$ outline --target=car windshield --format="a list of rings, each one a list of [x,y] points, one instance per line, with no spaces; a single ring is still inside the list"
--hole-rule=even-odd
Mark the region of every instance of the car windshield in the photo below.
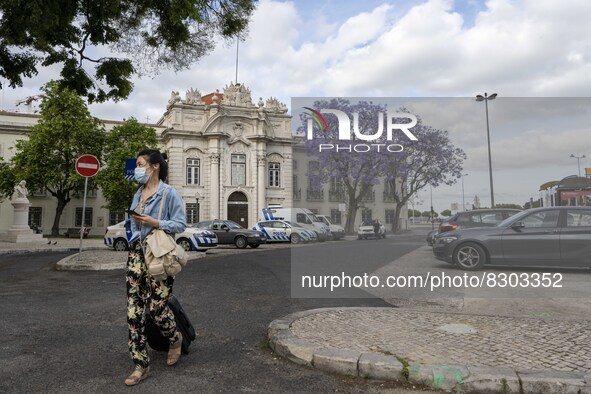
[[[365,226],[373,226],[373,223],[368,221],[365,221],[360,225]]]
[[[329,218],[327,218],[323,216],[324,217],[320,217],[321,221],[326,224],[330,226],[331,224],[331,222],[327,219]]]
[[[232,221],[228,220],[223,222],[231,229],[242,229],[243,227]]]
[[[211,221],[203,221],[205,222],[200,222],[196,224],[195,223],[192,227],[196,228],[205,229],[211,229],[212,223]]]

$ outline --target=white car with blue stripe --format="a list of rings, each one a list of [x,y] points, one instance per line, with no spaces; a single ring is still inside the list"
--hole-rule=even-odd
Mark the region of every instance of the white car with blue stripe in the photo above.
[[[187,251],[204,251],[218,246],[218,240],[216,234],[208,230],[191,227],[188,227],[184,232],[175,235],[175,241]],[[113,248],[117,251],[124,251],[129,249],[128,242],[131,238],[130,219],[129,219],[108,227],[104,237],[104,244],[109,247]]]
[[[294,244],[302,242],[310,242],[318,240],[315,232],[307,229],[295,223],[282,220],[264,220],[259,222],[251,229],[261,231],[267,239],[267,242],[290,242]]]

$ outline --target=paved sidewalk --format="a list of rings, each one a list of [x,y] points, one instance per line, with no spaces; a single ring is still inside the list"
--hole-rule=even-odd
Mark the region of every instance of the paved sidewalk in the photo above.
[[[570,271],[564,273],[563,288],[553,293],[548,289],[454,289],[435,294],[413,291],[374,288],[365,291],[397,307],[389,308],[328,308],[303,311],[273,321],[268,328],[268,340],[276,353],[296,363],[330,372],[359,377],[406,382],[443,390],[466,393],[564,393],[591,394],[591,302],[589,298],[588,271]],[[449,275],[461,275],[465,273],[434,259],[429,248],[422,247],[368,274],[379,276],[382,281],[389,275],[425,275],[445,272]],[[501,273],[502,269],[489,269],[494,273]]]
[[[591,393],[591,321],[573,321],[567,322],[535,319],[429,312],[399,308],[325,308],[296,313],[275,321],[269,326],[268,335],[273,349],[279,354],[295,362],[331,372],[376,379],[404,381],[440,389],[474,393],[496,392],[531,393]]]

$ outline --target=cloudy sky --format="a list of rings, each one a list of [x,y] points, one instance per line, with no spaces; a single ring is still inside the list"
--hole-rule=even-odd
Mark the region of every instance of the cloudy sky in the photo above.
[[[531,0],[521,1],[499,0],[415,0],[395,1],[321,0],[277,1],[261,0],[255,10],[246,41],[240,43],[238,81],[250,87],[254,102],[273,96],[289,105],[292,97],[350,96],[425,97],[473,97],[477,94],[498,92],[499,97],[490,103],[491,136],[495,179],[495,202],[522,203],[531,197],[539,198],[538,186],[546,181],[577,173],[577,160],[569,157],[571,153],[590,157],[581,160],[581,167],[591,167],[591,135],[587,121],[590,100],[583,99],[591,93],[591,39],[588,26],[591,4],[589,0]],[[221,89],[235,79],[236,46],[220,43],[214,51],[189,70],[179,73],[162,71],[159,75],[134,80],[135,90],[126,102],[92,105],[93,115],[106,119],[121,119],[133,116],[142,121],[156,122],[163,112],[172,90],[183,93],[192,87],[205,94]],[[465,168],[465,195],[480,197],[483,205],[490,205],[484,104],[466,100],[444,100],[440,105],[454,107],[431,120],[435,126],[448,128],[456,144],[469,153]],[[58,74],[56,69],[46,69],[20,89],[2,91],[2,109],[14,110],[16,100],[39,93],[39,86]],[[461,202],[461,186],[460,182],[456,186],[434,189],[434,205],[437,212],[447,208],[451,202]],[[518,97],[572,97],[580,99],[559,102],[560,112],[551,117],[553,105],[549,100],[537,101]],[[457,117],[449,118],[458,111],[481,125],[478,129],[462,127]],[[578,115],[567,126],[557,121],[570,113]],[[429,193],[424,191],[419,197],[429,208]],[[527,124],[517,120],[525,115],[529,120]]]

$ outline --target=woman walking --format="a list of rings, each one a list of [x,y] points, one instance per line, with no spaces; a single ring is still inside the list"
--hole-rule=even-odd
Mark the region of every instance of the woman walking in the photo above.
[[[156,280],[150,276],[144,258],[142,245],[152,229],[161,229],[172,234],[185,232],[186,224],[184,206],[182,199],[177,191],[165,183],[168,173],[168,166],[163,155],[158,150],[142,150],[137,156],[134,178],[140,185],[133,199],[131,210],[138,214],[132,216],[131,224],[132,236],[129,242],[130,246],[127,263],[127,318],[129,334],[128,345],[135,368],[125,382],[129,386],[137,384],[147,377],[149,370],[149,358],[147,353],[145,332],[146,314],[146,306],[152,319],[165,337],[169,338],[170,344],[167,360],[167,365],[171,366],[177,363],[181,355],[182,335],[176,328],[174,316],[168,305],[172,292],[174,278],[169,276],[164,280]],[[163,203],[161,219],[157,220],[160,207]]]

